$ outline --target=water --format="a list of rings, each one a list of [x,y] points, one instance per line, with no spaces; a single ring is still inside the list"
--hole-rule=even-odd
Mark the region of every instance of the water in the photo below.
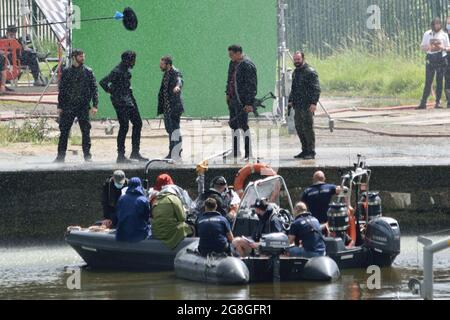
[[[69,275],[64,267],[83,264],[81,258],[68,246],[64,244],[47,246],[0,248],[0,299],[170,299],[202,300],[221,299],[227,300],[238,299],[309,299],[332,300],[349,299],[353,300],[368,299],[417,299],[418,297],[411,294],[407,286],[409,280],[414,277],[422,279],[422,248],[417,245],[416,237],[402,237],[402,252],[393,267],[382,271],[381,290],[369,290],[366,285],[369,275],[363,270],[343,270],[341,279],[333,283],[321,283],[301,282],[276,284],[272,283],[254,284],[242,286],[218,286],[192,282],[176,279],[173,272],[157,273],[138,273],[96,272],[82,269],[81,276],[81,290],[69,290],[65,284]],[[435,296],[440,299],[450,299],[450,249],[435,256]]]

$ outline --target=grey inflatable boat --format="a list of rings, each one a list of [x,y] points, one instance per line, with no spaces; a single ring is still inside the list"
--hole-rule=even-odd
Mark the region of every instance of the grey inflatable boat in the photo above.
[[[80,255],[90,268],[95,269],[107,269],[133,271],[170,271],[174,269],[174,260],[177,253],[187,246],[196,241],[196,239],[190,238],[184,239],[174,250],[170,250],[165,244],[158,240],[151,239],[136,243],[129,243],[119,242],[115,240],[115,234],[104,232],[93,232],[86,230],[71,230],[67,232],[65,239],[68,244]]]
[[[182,249],[177,255],[174,262],[176,276],[183,279],[201,282],[219,284],[244,284],[248,283],[250,279],[249,270],[242,260],[238,258],[224,255],[211,255],[207,257],[202,257],[197,251],[198,241]]]
[[[174,262],[176,276],[183,279],[208,283],[221,284],[245,284],[251,282],[292,281],[332,281],[337,280],[340,276],[340,271],[335,261],[329,257],[303,258],[285,257],[281,255],[285,248],[289,246],[286,234],[271,234],[263,237],[263,245],[261,249],[261,255],[244,258],[238,258],[222,255],[212,255],[205,257],[201,256],[197,251],[198,243],[193,243],[181,250],[177,255]]]

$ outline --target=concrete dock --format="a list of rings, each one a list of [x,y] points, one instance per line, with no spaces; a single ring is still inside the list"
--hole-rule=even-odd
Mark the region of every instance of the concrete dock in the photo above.
[[[363,154],[373,171],[370,189],[381,191],[385,213],[399,219],[401,225],[409,229],[419,229],[439,230],[450,226],[450,120],[450,109],[418,111],[411,106],[403,106],[399,108],[366,108],[363,100],[343,99],[322,100],[330,110],[337,126],[333,133],[328,130],[328,119],[319,112],[316,117],[317,135],[317,158],[313,161],[299,161],[292,159],[300,150],[298,137],[288,134],[288,129],[262,117],[251,124],[253,140],[254,154],[275,168],[285,178],[294,200],[298,200],[303,189],[310,184],[313,172],[317,169],[324,169],[331,183],[339,183],[339,169],[351,168],[358,154]],[[116,168],[124,169],[128,176],[139,176],[144,178],[144,162],[124,166],[115,164],[117,124],[109,121],[93,123],[92,137],[94,163],[84,163],[80,145],[70,145],[66,164],[60,165],[52,163],[56,155],[56,144],[34,145],[30,143],[0,146],[0,241],[36,239],[61,239],[67,225],[88,225],[101,217],[100,190],[102,183]],[[226,119],[201,120],[187,119],[182,122],[184,142],[183,162],[173,166],[153,166],[149,178],[151,183],[159,172],[168,172],[172,174],[176,182],[190,191],[192,197],[196,198],[195,164],[206,157],[229,148],[231,141]],[[159,119],[145,122],[142,143],[142,153],[149,158],[161,158],[167,154],[168,138]],[[207,178],[222,174],[232,183],[235,175],[243,163],[227,163],[219,158],[211,162]],[[57,136],[57,123],[51,117],[47,122],[49,134]],[[7,106],[1,106],[0,117],[6,113]],[[22,107],[14,111],[16,114],[28,112]],[[55,111],[48,106],[44,111],[51,115]],[[74,126],[73,136],[79,135],[79,128]],[[127,148],[132,143],[128,139]]]

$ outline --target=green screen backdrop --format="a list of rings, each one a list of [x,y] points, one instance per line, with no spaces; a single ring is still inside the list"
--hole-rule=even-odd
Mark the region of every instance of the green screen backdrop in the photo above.
[[[133,71],[132,85],[142,116],[146,118],[156,118],[157,97],[162,77],[158,62],[162,56],[168,54],[173,56],[175,66],[183,72],[185,83],[183,94],[186,112],[184,116],[203,117],[213,117],[227,115],[228,111],[225,102],[225,89],[229,59],[227,49],[230,44],[238,43],[242,45],[246,54],[254,61],[258,69],[258,97],[274,90],[276,77],[277,31],[276,0],[95,0],[74,0],[73,4],[81,7],[81,19],[113,16],[116,10],[121,11],[126,7],[132,7],[139,19],[138,29],[133,32],[126,30],[120,21],[111,20],[81,23],[81,29],[73,31],[73,47],[85,49],[86,55],[86,64],[93,68],[98,82],[120,62],[120,54],[127,49],[137,51],[137,63]],[[111,105],[109,97],[99,87],[100,97],[99,116],[104,117],[115,117],[115,113]]]

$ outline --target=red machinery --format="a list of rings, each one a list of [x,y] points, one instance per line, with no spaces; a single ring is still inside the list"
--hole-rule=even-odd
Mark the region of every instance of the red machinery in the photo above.
[[[0,39],[0,52],[2,52],[5,57],[6,65],[6,80],[14,80],[18,79],[21,73],[21,64],[20,60],[22,48],[21,44],[15,39]]]

